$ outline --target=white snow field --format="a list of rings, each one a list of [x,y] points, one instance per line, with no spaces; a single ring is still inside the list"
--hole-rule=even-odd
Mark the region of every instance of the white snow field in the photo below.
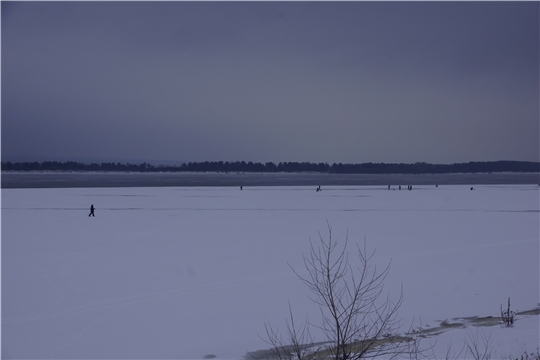
[[[2,189],[2,359],[199,359],[215,357],[221,359],[242,359],[247,352],[269,348],[258,335],[265,336],[265,322],[284,330],[289,301],[299,321],[308,314],[312,322],[319,320],[319,311],[308,297],[308,291],[288,266],[302,272],[302,254],[309,253],[309,240],[327,236],[327,221],[332,225],[334,236],[343,242],[347,231],[350,249],[366,240],[368,249],[377,249],[373,264],[383,267],[392,259],[390,274],[384,288],[396,299],[402,283],[405,297],[400,311],[405,331],[413,319],[424,327],[437,327],[443,321],[460,325],[422,341],[424,345],[434,344],[435,356],[444,358],[448,344],[458,353],[468,332],[482,331],[493,340],[493,358],[535,351],[539,345],[539,318],[537,310],[518,316],[514,328],[502,328],[498,325],[477,327],[472,317],[498,316],[510,296],[512,310],[523,311],[539,309],[539,187],[535,185],[475,185],[472,192],[469,186],[415,186],[412,191],[387,190],[386,186],[327,186],[319,193],[312,187],[212,187],[21,189]],[[95,217],[87,217],[91,203],[96,207]],[[316,341],[325,340],[314,331]]]

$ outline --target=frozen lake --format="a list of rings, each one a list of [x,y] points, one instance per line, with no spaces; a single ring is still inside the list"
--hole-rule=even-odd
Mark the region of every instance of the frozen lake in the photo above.
[[[348,185],[436,185],[518,184],[540,184],[540,177],[539,173],[485,173],[463,174],[333,174],[311,173],[188,173],[181,172],[173,173],[118,173],[96,172],[2,172],[1,181],[1,188],[57,188],[80,187],[154,187],[219,186],[291,186]]]
[[[413,319],[424,326],[437,327],[443,320],[464,325],[439,335],[435,349],[443,357],[450,340],[458,351],[468,330],[475,329],[471,316],[499,316],[500,307],[510,296],[513,310],[524,311],[539,308],[539,188],[537,184],[475,185],[472,192],[469,185],[415,185],[412,191],[406,191],[406,181],[401,191],[380,185],[323,186],[323,192],[315,192],[315,186],[300,186],[216,187],[116,187],[20,189],[2,189],[2,358],[51,359],[202,359],[212,354],[221,359],[242,359],[246,352],[269,348],[257,335],[263,336],[265,321],[282,330],[288,314],[288,301],[300,320],[308,314],[315,323],[319,315],[306,290],[287,264],[302,272],[302,253],[309,252],[309,240],[326,234],[326,221],[332,225],[334,236],[341,240],[348,234],[349,245],[367,243],[368,249],[377,249],[374,262],[381,266],[393,261],[385,288],[394,298],[403,284],[404,300],[400,314],[407,326]],[[534,312],[519,316],[514,328],[505,329],[495,326],[479,328],[492,336],[498,355],[520,354],[524,349],[534,352],[539,345],[538,314]],[[96,207],[95,217],[88,217],[90,203]]]

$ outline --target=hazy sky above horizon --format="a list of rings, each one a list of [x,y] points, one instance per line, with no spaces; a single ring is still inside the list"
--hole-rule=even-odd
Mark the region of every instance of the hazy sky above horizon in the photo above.
[[[180,162],[185,161],[292,161],[357,163],[368,162],[416,162],[445,163],[504,160],[539,161],[539,2],[7,2],[1,2],[2,60],[2,161],[61,160]]]

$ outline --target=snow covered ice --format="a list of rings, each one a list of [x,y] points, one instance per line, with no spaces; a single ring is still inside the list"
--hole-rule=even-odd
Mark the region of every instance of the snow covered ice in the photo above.
[[[405,298],[399,313],[407,326],[412,320],[426,328],[438,327],[443,322],[464,324],[423,341],[425,345],[436,342],[434,350],[443,358],[449,343],[458,351],[468,331],[479,329],[492,336],[494,351],[501,356],[536,350],[539,345],[538,312],[520,316],[512,329],[498,326],[475,327],[472,317],[497,316],[510,297],[513,311],[533,310],[539,307],[539,187],[535,185],[499,185],[451,186],[430,186],[388,191],[386,186],[327,186],[317,193],[314,187],[240,187],[19,189],[2,189],[2,358],[65,359],[202,359],[212,354],[221,359],[242,359],[247,352],[269,348],[258,335],[264,336],[264,322],[284,329],[289,301],[296,316],[317,322],[319,311],[308,297],[308,291],[289,267],[302,271],[302,255],[309,252],[309,239],[327,235],[326,221],[332,225],[333,235],[343,242],[348,231],[349,246],[366,241],[368,249],[376,249],[375,263],[383,266],[392,261],[384,289],[397,298],[402,284]],[[95,217],[88,217],[91,203],[96,207]],[[319,333],[314,340],[324,340]]]

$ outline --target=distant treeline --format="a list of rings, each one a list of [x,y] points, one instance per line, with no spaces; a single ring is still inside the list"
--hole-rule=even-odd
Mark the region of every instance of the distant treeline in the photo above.
[[[233,162],[191,162],[173,166],[161,165],[156,166],[145,162],[140,164],[104,163],[95,163],[87,164],[70,161],[66,162],[47,161],[43,162],[1,162],[1,171],[74,171],[127,172],[249,172],[264,173],[287,172],[309,172],[343,174],[416,174],[471,173],[510,172],[540,172],[540,162],[512,161],[474,162],[452,164],[448,165],[442,164],[431,164],[423,162],[411,164],[396,164],[374,163],[350,164],[335,163],[331,165],[327,163],[289,162],[282,162],[275,164],[271,162],[257,163],[241,161]]]

